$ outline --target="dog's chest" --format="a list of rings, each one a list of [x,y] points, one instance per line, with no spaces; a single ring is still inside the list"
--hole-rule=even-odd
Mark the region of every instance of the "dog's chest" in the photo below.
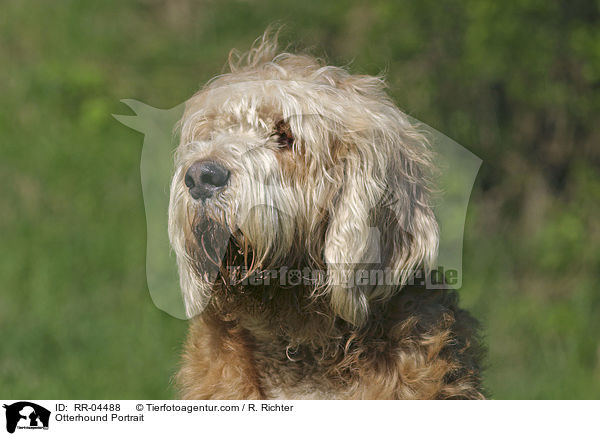
[[[324,392],[313,385],[308,383],[302,384],[292,387],[281,388],[275,387],[266,390],[265,394],[266,398],[276,400],[320,400],[327,399],[329,400],[341,398],[333,392]]]
[[[347,386],[335,382],[327,373],[327,366],[309,354],[301,353],[292,357],[287,353],[266,348],[255,353],[255,362],[261,388],[265,396],[270,399],[339,399],[347,397]]]
[[[340,399],[344,397],[343,393],[338,391],[325,380],[311,377],[303,380],[287,382],[282,380],[281,377],[271,377],[268,375],[261,376],[261,384],[265,397],[269,399],[291,399],[310,400],[333,399]]]

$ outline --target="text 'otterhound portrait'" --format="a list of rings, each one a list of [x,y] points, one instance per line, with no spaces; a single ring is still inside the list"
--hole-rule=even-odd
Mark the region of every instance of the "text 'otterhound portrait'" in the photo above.
[[[352,75],[342,68],[327,66],[309,55],[277,54],[275,39],[265,36],[245,56],[231,56],[229,73],[216,77],[188,101],[180,124],[181,136],[170,193],[169,236],[176,255],[187,314],[193,318],[182,367],[176,379],[185,399],[261,399],[265,398],[314,399],[413,399],[482,398],[479,366],[480,354],[475,321],[457,306],[456,291],[429,289],[413,282],[416,272],[427,275],[438,250],[438,226],[430,204],[429,173],[433,165],[427,141],[385,93],[382,78]]]

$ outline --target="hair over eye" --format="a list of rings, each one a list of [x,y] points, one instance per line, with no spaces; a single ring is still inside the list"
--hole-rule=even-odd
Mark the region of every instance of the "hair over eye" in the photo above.
[[[284,120],[279,120],[275,125],[274,131],[272,135],[275,139],[279,146],[283,149],[291,149],[294,142],[294,138],[292,134],[291,129],[288,123]]]

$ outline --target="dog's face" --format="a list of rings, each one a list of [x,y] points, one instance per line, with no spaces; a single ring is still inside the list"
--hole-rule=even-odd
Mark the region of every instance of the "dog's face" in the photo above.
[[[425,140],[386,96],[380,78],[365,76],[351,76],[342,68],[326,67],[309,57],[292,55],[273,56],[274,46],[266,40],[251,52],[244,63],[231,63],[232,73],[217,77],[188,101],[181,125],[181,142],[176,153],[176,168],[172,183],[169,216],[169,234],[178,262],[181,284],[189,317],[199,313],[211,297],[215,273],[227,267],[244,265],[252,271],[282,268],[308,267],[325,271],[325,281],[312,289],[316,298],[328,298],[335,314],[359,326],[367,319],[371,301],[388,299],[399,285],[354,284],[355,271],[369,265],[390,271],[396,284],[406,280],[416,268],[426,268],[435,256],[437,247],[437,225],[428,202],[425,172],[429,164],[429,155]]]

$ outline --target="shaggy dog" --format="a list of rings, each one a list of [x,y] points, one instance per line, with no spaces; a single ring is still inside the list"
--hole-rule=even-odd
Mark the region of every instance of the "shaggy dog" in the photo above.
[[[482,399],[479,362],[481,353],[474,319],[457,307],[457,294],[447,290],[429,290],[410,283],[415,272],[427,272],[437,253],[438,227],[430,206],[428,175],[432,162],[427,141],[385,94],[382,78],[354,75],[305,55],[277,54],[276,39],[264,35],[245,56],[230,55],[230,72],[216,77],[188,101],[180,124],[181,141],[176,152],[169,211],[169,235],[177,260],[184,299],[191,324],[183,364],[176,378],[183,399]]]

